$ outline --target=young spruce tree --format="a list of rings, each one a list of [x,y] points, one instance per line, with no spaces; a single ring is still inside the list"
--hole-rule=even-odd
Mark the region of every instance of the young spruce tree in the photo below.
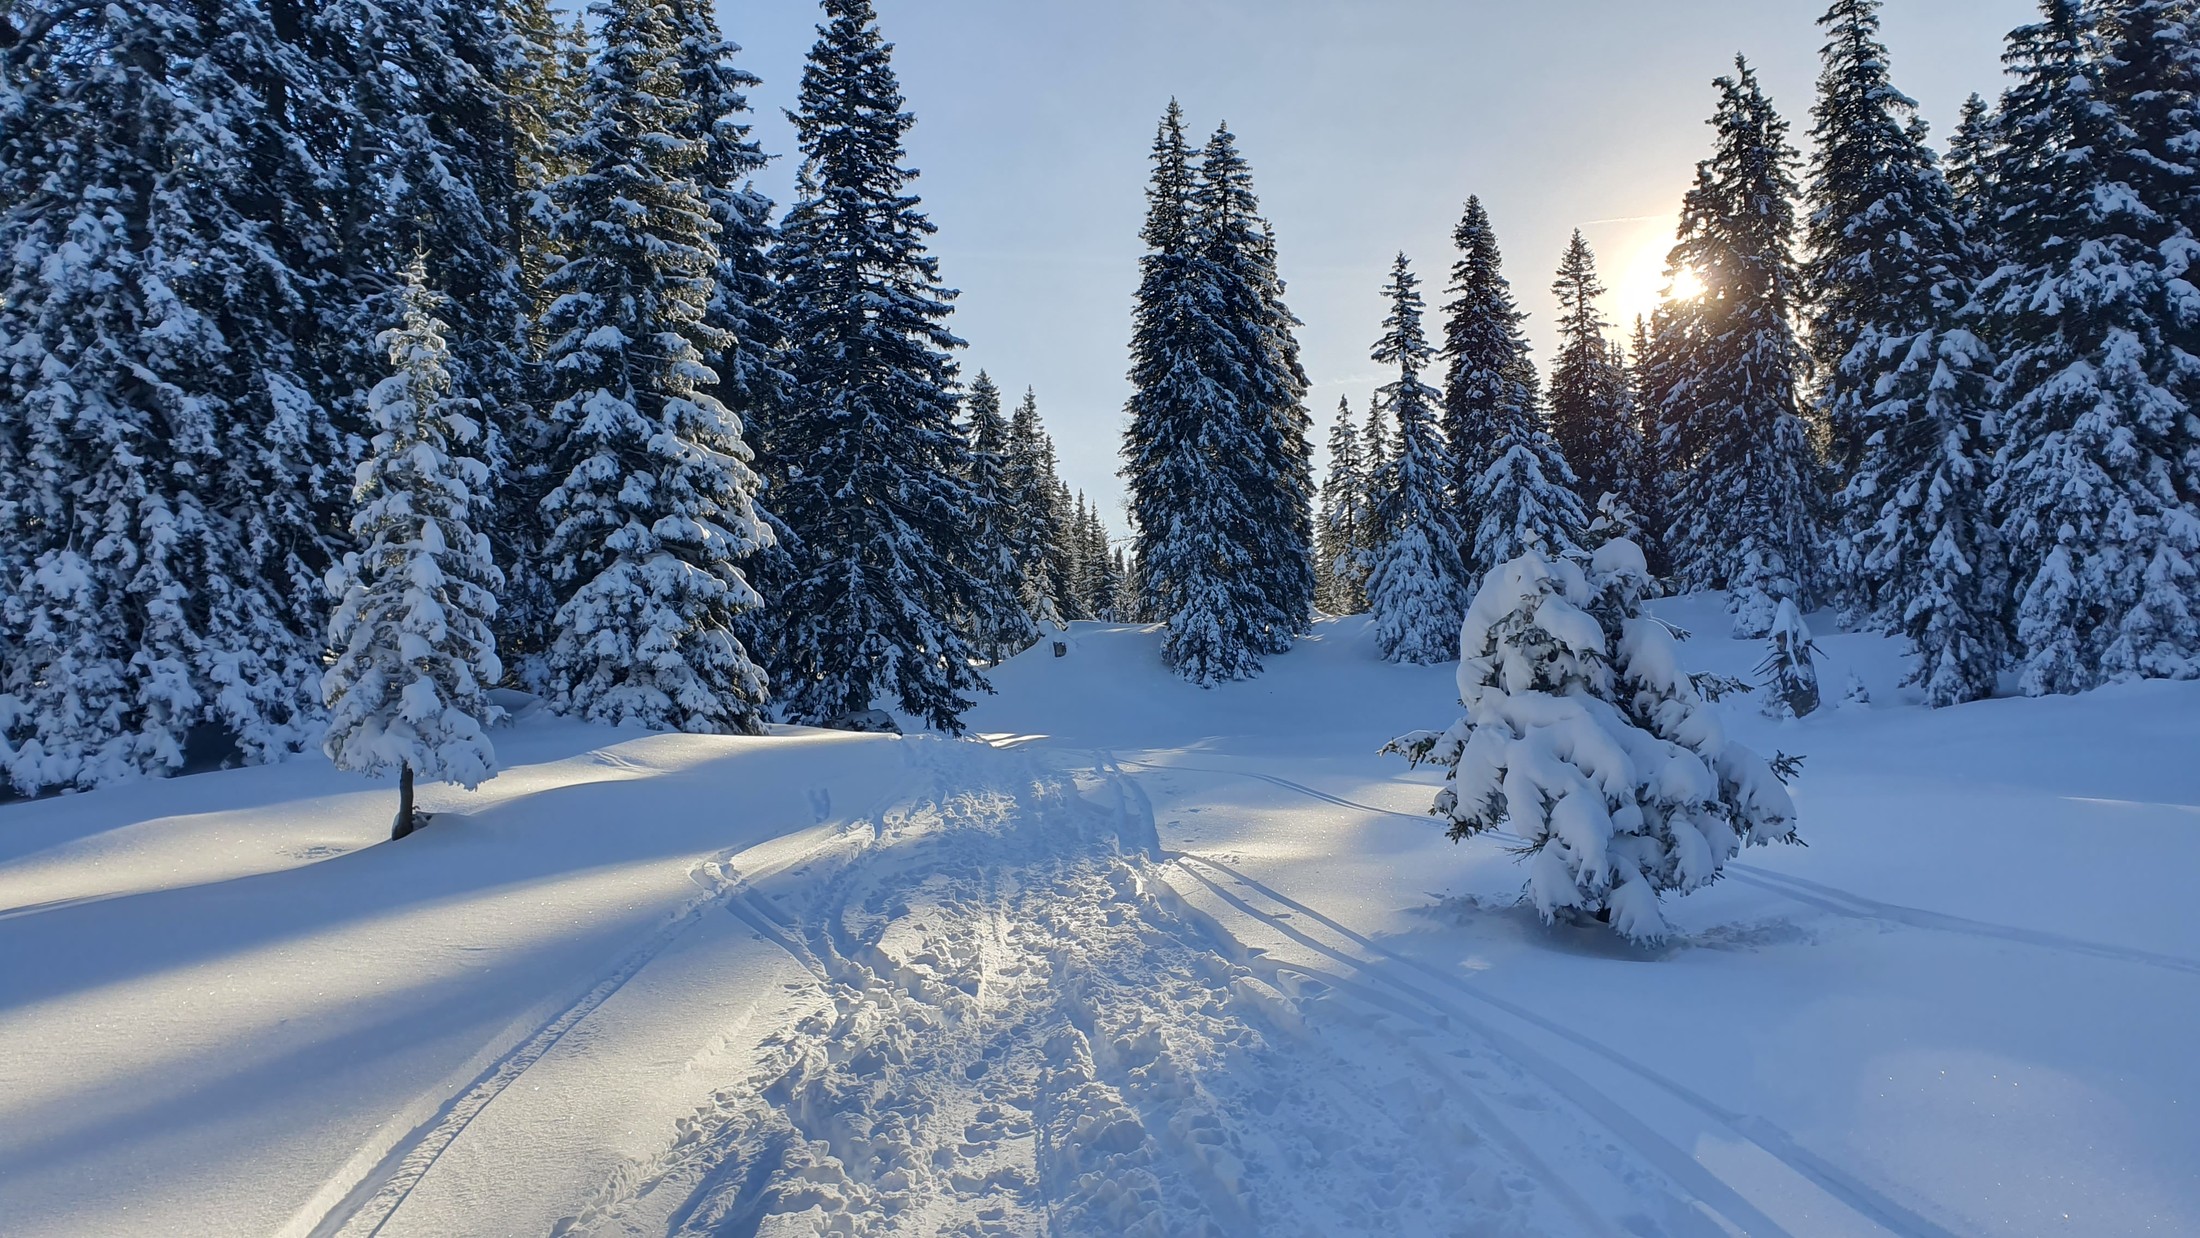
[[[337,767],[371,773],[398,769],[401,795],[392,837],[412,833],[414,777],[474,787],[496,773],[496,758],[486,730],[500,712],[486,694],[503,674],[490,627],[502,578],[477,519],[488,512],[488,465],[478,456],[485,438],[476,401],[454,394],[441,322],[430,315],[423,271],[415,267],[404,323],[381,338],[396,372],[376,386],[368,402],[376,433],[359,469],[351,531],[361,546],[332,571],[327,585],[336,602],[328,636],[335,655],[322,684],[331,719],[324,747]]]
[[[1620,538],[1603,544],[1587,562],[1529,551],[1485,578],[1464,620],[1458,686],[1467,714],[1447,732],[1404,736],[1393,747],[1417,761],[1443,765],[1449,782],[1434,805],[1456,841],[1505,828],[1521,836],[1529,865],[1527,895],[1547,922],[1564,915],[1593,915],[1630,940],[1651,943],[1671,933],[1659,905],[1664,893],[1684,894],[1711,884],[1743,846],[1795,841],[1795,806],[1770,763],[1725,736],[1721,723],[1680,665],[1673,632],[1640,608],[1655,589],[1638,546]]]

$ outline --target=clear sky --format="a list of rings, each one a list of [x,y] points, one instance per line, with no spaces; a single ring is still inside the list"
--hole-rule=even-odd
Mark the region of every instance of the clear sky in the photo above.
[[[1571,230],[1580,227],[1599,256],[1615,321],[1653,304],[1681,198],[1708,148],[1713,79],[1746,52],[1805,150],[1825,0],[1003,0],[876,0],[910,109],[920,118],[908,141],[947,283],[963,291],[952,328],[972,345],[962,356],[967,378],[983,367],[1011,394],[1034,385],[1071,485],[1101,499],[1112,532],[1124,532],[1116,467],[1149,143],[1167,100],[1181,100],[1197,141],[1227,119],[1252,165],[1301,331],[1319,447],[1341,394],[1361,409],[1379,379],[1367,356],[1384,311],[1377,293],[1393,254],[1405,250],[1423,277],[1433,335],[1451,260],[1450,234],[1466,196],[1479,193],[1492,214],[1541,365],[1551,354],[1552,276]],[[1999,94],[2001,37],[2037,12],[2032,0],[1888,0],[1884,18],[1896,81],[1944,138],[1968,93]],[[798,156],[780,109],[791,105],[820,10],[802,0],[719,0],[726,30],[764,84],[751,94],[766,150],[784,155],[762,186],[784,203]]]

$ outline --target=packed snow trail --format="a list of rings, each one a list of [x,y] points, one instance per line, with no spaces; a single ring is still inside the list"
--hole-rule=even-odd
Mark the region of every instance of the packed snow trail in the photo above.
[[[1658,1177],[1502,1056],[1461,1044],[1435,1047],[1424,1019],[1395,1027],[1393,999],[1305,969],[1266,969],[1210,920],[1187,909],[1162,880],[1151,819],[1135,789],[1104,770],[1068,772],[1021,754],[940,745],[937,794],[882,818],[869,842],[792,882],[758,882],[736,901],[742,915],[811,970],[822,994],[816,1010],[772,1042],[763,1071],[731,1084],[685,1123],[662,1153],[619,1174],[556,1232],[572,1234],[1055,1234],[1618,1233],[1609,1214],[1584,1198],[1584,1184],[1687,1233],[1714,1233]]]

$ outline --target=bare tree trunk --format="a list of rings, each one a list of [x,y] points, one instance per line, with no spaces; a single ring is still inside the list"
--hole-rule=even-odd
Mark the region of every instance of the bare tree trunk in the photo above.
[[[400,804],[393,826],[392,839],[402,839],[414,831],[416,827],[414,808],[414,772],[408,762],[401,765],[400,786]]]

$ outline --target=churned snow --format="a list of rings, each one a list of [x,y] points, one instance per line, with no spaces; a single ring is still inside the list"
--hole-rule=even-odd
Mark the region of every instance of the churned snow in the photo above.
[[[1099,1234],[2104,1235],[2200,1232],[2200,1069],[2185,1043],[2200,1018],[2200,942],[2183,891],[2200,855],[2200,684],[2129,684],[2075,697],[1918,709],[1896,647],[1813,618],[1822,673],[1871,697],[1776,723],[1740,694],[1712,708],[1737,743],[1809,757],[1794,792],[1804,847],[1746,851],[1711,887],[1662,905],[1674,936],[1646,951],[1595,925],[1548,928],[1520,897],[1528,872],[1497,837],[1452,844],[1428,812],[1441,776],[1376,754],[1394,736],[1457,718],[1454,668],[1384,664],[1365,619],[1330,621],[1256,680],[1197,690],[1161,666],[1156,631],[1086,624],[1002,668],[965,741],[784,730],[759,739],[641,734],[530,716],[496,735],[504,772],[475,792],[424,787],[425,832],[384,843],[394,791],[309,760],[0,808],[0,1234]],[[1721,603],[1696,597],[1650,607],[1698,636],[1676,648],[1685,670],[1746,677],[1764,646],[1731,639]]]

